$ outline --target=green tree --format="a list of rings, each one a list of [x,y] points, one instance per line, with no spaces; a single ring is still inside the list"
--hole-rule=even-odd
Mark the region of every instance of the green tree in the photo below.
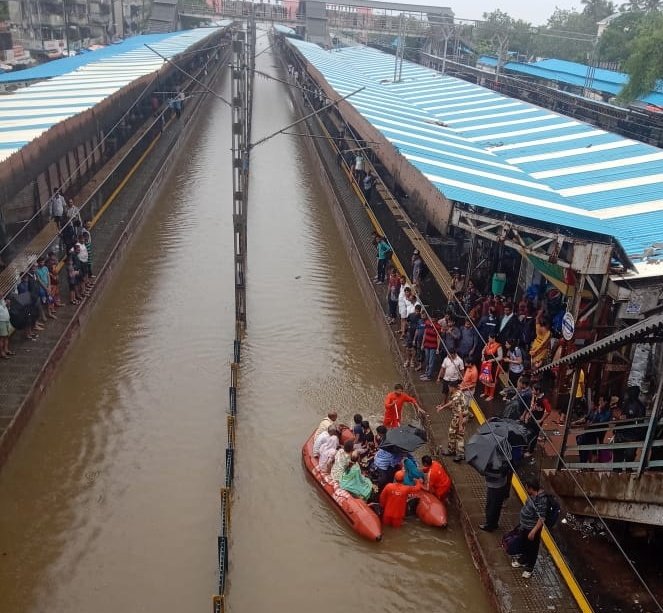
[[[9,19],[8,1],[4,0],[0,0],[0,21],[8,21]]]
[[[654,89],[658,81],[663,75],[663,14],[658,13],[649,15],[638,30],[637,34],[632,43],[631,52],[625,64],[625,69],[629,76],[629,81],[619,95],[620,101],[629,102]]]
[[[643,12],[647,13],[660,10],[663,8],[663,4],[662,0],[629,0],[629,2],[621,6],[619,9],[631,12]]]
[[[598,48],[598,55],[601,60],[624,63],[629,56],[632,50],[633,43],[641,26],[647,18],[647,14],[639,11],[628,11],[613,20],[603,33],[599,41]]]
[[[606,0],[581,0],[581,4],[584,6],[582,13],[595,22],[595,23],[611,15],[617,11],[612,1]]]
[[[532,36],[532,28],[531,24],[522,20],[516,20],[505,12],[498,9],[490,13],[483,13],[483,21],[478,23],[473,34],[478,50],[482,53],[499,54],[501,49],[504,54],[509,51],[523,54],[527,54],[531,46]]]
[[[592,51],[595,40],[595,36],[597,29],[596,21],[586,13],[580,13],[574,10],[566,10],[557,8],[549,18],[546,26],[539,28],[533,47],[536,56],[555,58],[586,63]]]

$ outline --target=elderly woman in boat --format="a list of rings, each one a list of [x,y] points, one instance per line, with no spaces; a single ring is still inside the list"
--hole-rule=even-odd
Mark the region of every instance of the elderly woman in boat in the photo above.
[[[340,487],[354,496],[362,499],[368,501],[373,491],[373,485],[370,479],[366,477],[361,473],[361,469],[359,463],[360,459],[360,455],[358,451],[353,451],[351,455],[351,459],[340,480]]]

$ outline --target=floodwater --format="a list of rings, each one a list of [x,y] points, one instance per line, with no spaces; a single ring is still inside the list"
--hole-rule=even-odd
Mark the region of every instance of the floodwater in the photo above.
[[[216,585],[216,540],[219,517],[219,487],[223,479],[228,376],[234,326],[228,111],[220,102],[211,101],[181,161],[83,334],[62,363],[57,379],[0,475],[0,610],[4,613],[134,613],[189,613],[209,610]],[[347,417],[358,411],[376,421],[384,392],[394,383],[397,373],[362,300],[347,257],[304,146],[292,136],[279,136],[254,149],[250,184],[247,291],[248,331],[243,347],[238,403],[237,458],[230,558],[229,608],[233,613],[371,611],[486,611],[490,609],[454,514],[446,531],[434,530],[414,522],[397,531],[389,530],[381,544],[359,541],[306,478],[300,462],[300,446],[331,406]],[[257,76],[255,84],[254,141],[294,120],[283,85]],[[269,51],[258,58],[258,68],[276,75],[275,60]]]

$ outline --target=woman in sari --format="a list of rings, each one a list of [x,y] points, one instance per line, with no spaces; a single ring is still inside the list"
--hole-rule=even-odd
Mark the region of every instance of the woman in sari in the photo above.
[[[371,481],[361,473],[359,462],[360,456],[357,451],[353,451],[351,457],[351,461],[341,477],[340,482],[340,487],[354,496],[362,499],[368,501],[373,491],[373,485]]]
[[[501,344],[496,339],[496,334],[494,330],[488,333],[488,341],[482,351],[482,363],[481,365],[479,379],[483,386],[484,391],[480,396],[488,401],[494,400],[499,365],[503,359],[503,352]]]
[[[549,357],[551,349],[551,337],[550,324],[546,317],[542,317],[537,320],[535,328],[536,330],[536,336],[531,345],[529,353],[531,359],[532,369],[537,369],[545,364]]]

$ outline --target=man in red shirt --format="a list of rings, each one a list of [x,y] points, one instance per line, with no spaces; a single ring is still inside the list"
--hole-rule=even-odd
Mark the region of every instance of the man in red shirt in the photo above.
[[[428,318],[425,323],[422,345],[424,353],[425,373],[419,378],[423,381],[432,381],[434,374],[439,345],[441,331],[441,327],[438,321]]]
[[[408,495],[423,488],[419,479],[415,486],[408,486],[403,484],[404,474],[404,470],[400,470],[395,473],[395,482],[385,486],[380,495],[380,504],[383,510],[382,521],[383,525],[389,525],[397,528],[401,526],[406,515]]]
[[[394,386],[394,390],[386,395],[384,403],[385,411],[383,420],[383,424],[388,428],[395,428],[400,427],[403,408],[404,403],[411,403],[419,414],[424,411],[419,407],[416,399],[404,393],[402,384],[399,383]]]
[[[427,475],[427,489],[439,499],[444,501],[450,490],[452,484],[451,479],[446,471],[440,462],[434,460],[426,454],[422,459],[423,472]]]

